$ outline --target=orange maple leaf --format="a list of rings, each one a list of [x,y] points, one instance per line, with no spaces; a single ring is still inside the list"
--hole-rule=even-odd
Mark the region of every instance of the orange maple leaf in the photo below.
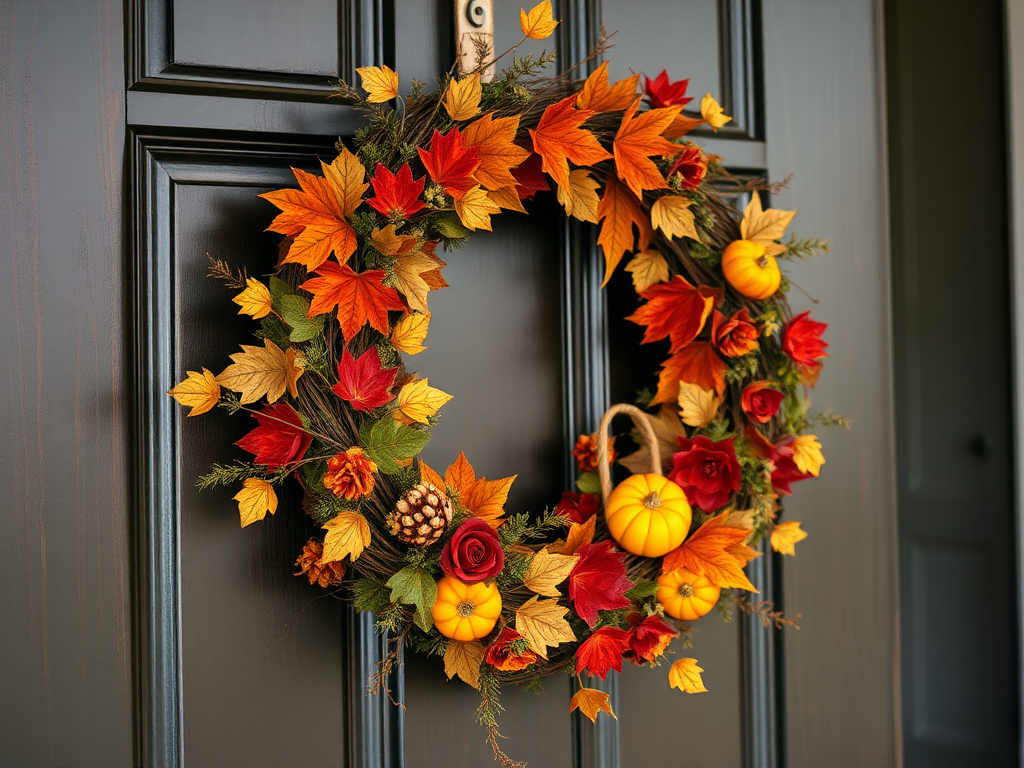
[[[496,480],[488,480],[484,477],[477,478],[474,469],[461,451],[455,463],[448,467],[445,474],[445,484],[453,490],[458,491],[461,505],[473,515],[482,519],[495,528],[499,527],[504,521],[500,519],[504,512],[504,507],[511,486],[517,475]]]
[[[668,283],[655,284],[639,295],[648,302],[626,319],[646,327],[642,343],[650,343],[671,336],[670,352],[674,354],[694,340],[704,327],[707,319],[716,303],[722,299],[723,289],[706,286],[694,286],[681,276],[677,275]]]
[[[635,98],[640,75],[637,74],[619,81],[610,87],[607,69],[608,63],[604,62],[588,77],[577,97],[576,105],[581,109],[587,109],[596,112],[625,111],[633,102]]]
[[[661,135],[673,122],[682,110],[681,105],[649,110],[636,115],[640,99],[636,99],[626,111],[613,143],[613,149],[617,174],[630,188],[639,199],[642,195],[643,190],[649,190],[667,188],[667,183],[658,167],[649,159],[653,156],[670,157],[682,151],[683,147],[667,140]]]
[[[758,591],[743,572],[743,567],[750,558],[743,551],[739,558],[729,550],[742,544],[751,532],[745,529],[729,527],[724,524],[729,514],[724,513],[708,520],[679,547],[665,556],[662,566],[663,574],[681,567],[705,577],[721,588],[738,588],[754,592]]]
[[[479,166],[476,170],[474,176],[481,185],[491,191],[517,185],[519,183],[510,171],[530,157],[530,151],[513,143],[519,126],[520,117],[516,116],[494,119],[491,113],[487,113],[463,129],[463,139],[465,147],[477,147]]]
[[[600,145],[593,133],[579,127],[594,114],[593,110],[575,109],[576,94],[566,98],[546,108],[535,129],[530,130],[534,150],[543,159],[542,170],[547,173],[561,186],[568,185],[569,177],[568,159],[578,165],[591,165],[613,157]]]
[[[649,246],[654,234],[649,219],[636,199],[627,193],[626,189],[613,178],[609,176],[597,210],[598,219],[602,222],[598,242],[602,247],[606,261],[606,272],[602,283],[602,287],[606,284],[625,253],[634,251],[635,238],[632,226],[636,226],[639,238],[638,249],[643,251]]]
[[[386,273],[382,270],[369,270],[359,274],[346,265],[338,266],[332,263],[325,263],[319,267],[317,275],[298,286],[314,295],[308,315],[312,317],[329,312],[336,306],[338,319],[345,339],[350,341],[368,322],[375,329],[386,336],[389,331],[388,310],[405,310],[405,305],[394,288],[384,286],[382,282]]]
[[[680,381],[695,384],[706,390],[714,389],[719,395],[723,395],[725,388],[724,374],[728,367],[709,343],[705,341],[693,342],[666,360],[659,375],[658,390],[652,404],[677,402]]]

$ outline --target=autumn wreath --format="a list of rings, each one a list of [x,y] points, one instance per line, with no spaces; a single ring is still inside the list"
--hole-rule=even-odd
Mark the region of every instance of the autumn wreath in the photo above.
[[[260,195],[281,210],[269,228],[285,236],[276,272],[262,281],[214,260],[211,273],[239,291],[232,301],[258,322],[255,345],[244,345],[221,374],[191,371],[170,393],[196,416],[218,406],[251,414],[258,425],[236,444],[253,459],[214,467],[199,485],[234,484],[243,528],[277,511],[277,488],[293,477],[304,493],[303,508],[326,533],[306,544],[296,566],[312,585],[340,589],[395,639],[375,684],[379,686],[403,647],[444,657],[445,671],[482,692],[479,719],[500,762],[513,765],[497,745],[498,693],[505,682],[539,688],[543,675],[568,674],[580,681],[570,706],[592,719],[611,710],[606,693],[585,686],[583,674],[603,677],[629,663],[658,665],[677,636],[686,646],[691,623],[712,610],[746,610],[769,624],[787,621],[769,604],[742,596],[756,590],[743,571],[766,534],[776,551],[789,555],[804,536],[797,521],[779,522],[777,498],[795,482],[817,476],[825,458],[811,428],[840,421],[828,414],[810,415],[806,391],[816,383],[825,355],[824,326],[803,313],[793,317],[784,298],[789,285],[777,262],[827,249],[824,242],[783,237],[794,212],[762,208],[758,184],[742,185],[685,136],[702,124],[716,130],[730,120],[709,94],[700,101],[700,118],[685,116],[687,81],[670,82],[666,71],[640,85],[640,74],[611,84],[604,63],[585,80],[537,76],[549,56],[518,58],[490,84],[478,75],[494,63],[480,56],[477,73],[442,78],[435,93],[416,82],[403,101],[396,73],[384,66],[359,69],[366,96],[341,83],[340,94],[366,110],[369,122],[318,176],[295,169],[298,187]],[[627,320],[645,327],[643,343],[669,342],[654,394],[609,411],[596,434],[581,436],[572,451],[580,471],[576,485],[550,511],[506,514],[505,503],[514,478],[479,478],[464,454],[440,474],[418,458],[449,395],[406,369],[405,357],[420,353],[429,327],[428,295],[446,286],[438,250],[455,250],[503,209],[526,213],[521,202],[550,189],[569,216],[598,225],[608,280],[624,256],[641,303]],[[611,417],[622,411],[634,417],[639,450],[619,462],[635,473],[613,489],[608,464],[618,458],[607,433]],[[705,691],[696,659],[680,657],[669,667],[669,684],[688,693]],[[556,28],[548,1],[521,15],[524,38],[544,39]],[[742,217],[719,193],[728,184],[751,198]]]

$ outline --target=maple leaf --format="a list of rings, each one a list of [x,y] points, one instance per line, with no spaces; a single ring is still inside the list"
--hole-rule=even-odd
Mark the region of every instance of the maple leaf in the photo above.
[[[477,184],[473,176],[479,166],[478,149],[464,146],[463,136],[457,127],[453,127],[447,134],[442,134],[435,129],[431,141],[429,151],[419,148],[418,153],[431,179],[442,186],[447,193],[457,200],[461,198]]]
[[[656,416],[648,416],[648,422],[652,427],[657,438],[663,465],[671,462],[671,457],[678,449],[677,436],[687,437],[687,432],[678,414],[678,410],[666,402],[660,409]],[[645,441],[640,441],[641,447],[635,452],[624,458],[618,462],[635,474],[651,472],[651,461],[650,450]]]
[[[431,313],[425,313],[408,313],[396,323],[391,333],[390,342],[396,349],[407,354],[415,355],[427,348],[423,344],[428,332]]]
[[[314,294],[309,313],[310,317],[329,312],[335,307],[344,338],[349,341],[368,323],[376,330],[385,335],[389,334],[388,310],[404,310],[405,306],[395,289],[383,285],[384,270],[373,270],[357,273],[347,265],[338,266],[330,263],[321,266],[316,277],[307,280],[298,287]]]
[[[668,677],[671,688],[680,690],[690,694],[707,692],[700,675],[704,670],[697,665],[697,660],[692,658],[686,658],[675,661],[669,670]]]
[[[382,103],[398,97],[398,74],[386,66],[381,67],[371,66],[356,69],[357,74],[361,77],[363,89],[369,94],[367,101],[371,103]]]
[[[470,230],[484,229],[488,231],[492,230],[490,218],[492,214],[500,213],[500,208],[488,195],[487,191],[478,185],[471,189],[460,199],[455,199],[454,206],[457,214],[463,225]]]
[[[348,555],[353,562],[361,555],[365,547],[369,546],[371,539],[371,534],[368,522],[361,513],[350,511],[343,511],[322,526],[327,532],[324,541],[324,547],[321,559],[321,563],[327,563],[341,561]]]
[[[568,184],[557,188],[557,201],[562,204],[567,214],[579,220],[597,224],[597,210],[599,202],[597,191],[600,185],[598,181],[592,178],[588,171],[583,169],[570,170]]]
[[[272,515],[275,514],[278,504],[278,500],[273,487],[270,483],[258,478],[248,478],[244,480],[243,487],[233,498],[238,504],[240,516],[241,527],[245,527],[255,522],[263,520],[268,512]]]
[[[367,199],[366,203],[392,221],[406,220],[426,206],[419,198],[423,191],[425,182],[424,178],[414,180],[410,166],[407,162],[399,170],[397,174],[392,174],[386,166],[378,163],[371,181],[375,197]]]
[[[528,158],[511,172],[517,183],[516,190],[522,200],[531,200],[537,192],[548,191],[550,187],[542,168],[543,160],[537,153],[530,153]]]
[[[722,108],[714,98],[708,92],[701,100],[701,114],[705,123],[712,127],[715,132],[733,119],[725,115]]]
[[[693,383],[705,389],[713,389],[721,396],[725,390],[725,372],[728,368],[727,364],[721,359],[710,343],[702,341],[692,343],[666,360],[659,374],[658,390],[650,404],[670,403],[678,401],[680,381]]]
[[[253,414],[259,425],[234,444],[255,456],[254,462],[266,466],[271,470],[303,458],[312,440],[312,436],[306,432],[301,417],[292,407],[285,403],[278,403],[273,405],[268,405],[259,412]]]
[[[321,160],[321,166],[325,177],[331,184],[336,195],[343,214],[347,218],[361,205],[364,194],[370,185],[366,181],[366,171],[359,158],[343,146],[340,152],[330,165],[325,165]]]
[[[564,555],[573,555],[582,547],[592,543],[596,530],[596,524],[597,516],[595,515],[581,523],[571,522],[565,541],[560,546],[556,544],[550,545],[551,551]]]
[[[569,610],[565,605],[559,605],[557,598],[541,599],[536,595],[516,610],[515,628],[527,641],[529,648],[546,660],[548,647],[556,647],[562,643],[575,641],[576,637],[563,615]]]
[[[526,213],[519,196],[516,186],[509,186],[487,192],[490,201],[502,209],[511,210],[523,213]]]
[[[656,200],[652,206],[651,213],[652,225],[657,229],[661,229],[668,238],[677,238],[688,237],[699,242],[699,237],[694,222],[694,215],[689,208],[690,204],[689,200],[679,195],[664,195]]]
[[[398,367],[385,369],[381,365],[378,349],[370,346],[359,358],[354,358],[347,348],[343,348],[341,360],[337,363],[338,383],[331,388],[334,393],[360,411],[368,411],[386,404],[394,398],[389,391],[393,387],[398,370]]]
[[[419,241],[418,235],[398,235],[394,224],[389,224],[383,228],[376,228],[371,232],[370,239],[375,249],[383,255],[395,257],[407,255],[415,249]]]
[[[678,106],[649,110],[636,115],[639,102],[637,98],[626,111],[613,143],[613,150],[618,178],[625,182],[638,198],[642,197],[643,190],[655,190],[669,187],[662,174],[650,156],[671,157],[682,151],[683,147],[669,141],[661,136],[662,132],[670,126],[682,109]]]
[[[671,341],[670,353],[676,353],[691,343],[702,330],[716,303],[721,297],[723,291],[707,286],[695,286],[678,274],[668,283],[654,285],[640,295],[647,303],[625,319],[645,327],[642,343],[650,343],[670,337]]]
[[[597,113],[626,110],[634,101],[639,80],[639,74],[620,80],[609,88],[608,63],[604,62],[588,77],[577,97],[576,105],[581,109],[591,110]]]
[[[284,351],[267,337],[263,347],[241,345],[243,352],[230,355],[232,362],[217,378],[218,383],[231,390],[241,393],[240,403],[244,405],[255,402],[265,395],[269,403],[273,403],[283,395],[286,389],[294,399],[298,396],[296,384],[303,372],[301,359],[292,347]]]
[[[598,629],[579,646],[576,655],[576,666],[577,672],[586,671],[604,680],[609,670],[613,669],[618,672],[622,671],[623,654],[628,648],[627,631],[616,627],[606,626]]]
[[[419,463],[421,482],[430,483],[439,489],[444,489],[446,484],[444,478],[421,459]]]
[[[623,552],[613,552],[613,542],[607,540],[599,543],[585,545],[578,550],[579,559],[570,574],[568,594],[576,612],[591,628],[596,624],[599,610],[610,610],[630,606],[630,601],[623,594],[635,584],[626,576]]]
[[[606,270],[602,285],[606,285],[611,276],[624,254],[634,250],[634,242],[638,239],[638,248],[642,251],[649,246],[654,234],[649,219],[636,199],[618,182],[609,176],[606,182],[605,189],[598,207],[598,218],[602,223],[597,242],[602,246],[606,262]],[[638,234],[634,236],[633,228],[635,224]]]
[[[499,519],[504,513],[504,507],[510,488],[517,475],[496,480],[488,480],[484,477],[477,478],[474,470],[463,452],[454,463],[445,472],[444,485],[458,492],[462,506],[473,515],[485,520],[493,527],[498,528],[503,521]]]
[[[466,683],[472,687],[479,690],[479,672],[484,659],[485,650],[481,643],[477,641],[463,642],[452,639],[448,644],[444,656],[445,673],[450,681],[455,674]]]
[[[221,388],[214,374],[206,368],[202,368],[202,372],[187,371],[185,379],[166,393],[171,396],[180,404],[191,409],[187,416],[200,415],[209,411],[220,401]]]
[[[579,110],[574,107],[576,97],[575,94],[546,108],[535,129],[530,130],[534,150],[543,160],[542,169],[552,177],[559,186],[566,186],[569,182],[569,160],[578,165],[589,166],[612,157],[600,144],[592,133],[579,127],[595,113],[590,110]]]
[[[451,400],[452,396],[436,388],[429,386],[428,378],[407,383],[399,391],[395,413],[395,418],[408,423],[418,422],[427,424],[432,416],[446,403]]]
[[[746,208],[740,226],[741,238],[764,245],[766,255],[773,256],[780,254],[785,250],[784,246],[776,242],[784,236],[786,229],[797,212],[771,209],[763,210],[759,195],[755,190],[752,195],[750,202]]]
[[[245,314],[257,319],[264,317],[272,312],[272,299],[269,289],[261,282],[253,278],[247,278],[246,283],[246,288],[231,300],[241,307],[238,314]]]
[[[653,108],[661,108],[673,106],[684,107],[693,99],[685,96],[689,83],[689,78],[674,82],[670,81],[667,70],[663,69],[661,73],[653,79],[645,76],[645,84],[644,88],[648,101]]]
[[[669,270],[667,262],[663,256],[657,251],[650,250],[638,252],[625,267],[626,271],[631,273],[634,287],[638,293],[642,293],[656,284],[667,282],[669,278]]]
[[[487,113],[463,129],[463,142],[466,147],[476,147],[478,154],[479,165],[474,174],[476,180],[488,190],[495,190],[510,186],[515,186],[519,182],[512,173],[512,169],[520,165],[531,156],[530,152],[514,143],[520,120],[520,115],[495,119],[491,113]]]
[[[482,91],[480,78],[479,74],[472,74],[457,81],[452,79],[449,83],[443,102],[445,109],[453,121],[463,121],[471,118],[478,114]]]
[[[566,555],[549,553],[546,546],[535,554],[523,579],[524,586],[538,594],[550,597],[561,597],[560,593],[556,586],[566,579],[578,560],[577,555]]]
[[[728,551],[730,547],[743,543],[750,534],[747,529],[731,527],[725,524],[729,513],[723,513],[708,520],[679,547],[665,556],[662,565],[663,574],[681,567],[705,577],[721,588],[736,588],[758,592],[742,570],[746,560],[741,561]]]
[[[795,556],[795,544],[800,541],[806,538],[808,534],[800,528],[801,523],[797,521],[786,521],[775,525],[770,536],[770,540],[773,550],[781,554],[786,555]]]
[[[521,8],[520,17],[521,27],[524,34],[531,39],[540,40],[545,39],[553,33],[559,22],[553,19],[551,0],[544,0],[529,11]]]
[[[602,710],[617,720],[610,704],[608,694],[600,690],[583,687],[573,695],[570,704],[570,713],[577,709],[592,721],[596,722],[597,716]]]
[[[407,255],[398,257],[393,270],[396,287],[406,298],[409,308],[414,311],[427,312],[428,294],[431,288],[424,275],[436,270],[436,265],[428,256],[420,252],[416,252]]]
[[[696,384],[688,382],[681,382],[679,386],[678,405],[679,403],[683,423],[689,426],[701,428],[707,425],[716,415],[722,403],[716,392],[712,390],[705,389]]]

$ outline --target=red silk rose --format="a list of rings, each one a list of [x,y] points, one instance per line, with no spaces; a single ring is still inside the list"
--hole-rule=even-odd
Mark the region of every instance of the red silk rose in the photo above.
[[[596,514],[600,506],[600,497],[595,494],[568,492],[563,492],[560,501],[555,508],[556,512],[576,523],[584,523]]]
[[[487,649],[485,659],[487,663],[499,670],[512,672],[522,670],[536,662],[537,654],[527,648],[517,651],[514,644],[525,639],[517,631],[508,627],[504,627],[499,635]]]
[[[467,520],[458,528],[445,546],[441,556],[441,566],[444,573],[467,584],[471,584],[492,579],[500,573],[504,564],[504,555],[497,532],[486,522],[479,518],[474,517]]]
[[[828,356],[825,350],[829,344],[821,339],[821,334],[827,329],[827,324],[814,321],[809,318],[809,312],[803,312],[792,319],[783,329],[782,340],[783,351],[797,364],[809,368],[813,368],[817,365],[817,361]]]
[[[627,636],[628,650],[623,655],[637,665],[652,661],[663,654],[673,638],[678,635],[663,620],[656,616],[648,616],[640,622],[638,614],[631,614],[629,618],[632,627]]]
[[[741,405],[744,412],[754,423],[763,424],[769,421],[778,411],[781,404],[785,397],[784,393],[774,388],[770,382],[760,381],[751,384],[744,389],[741,398]]]
[[[666,70],[663,70],[656,78],[652,79],[645,76],[644,90],[652,108],[663,108],[677,105],[684,106],[693,99],[685,96],[689,82],[689,78],[671,83]]]
[[[759,332],[756,326],[752,322],[745,307],[729,318],[715,309],[712,326],[712,340],[715,346],[721,354],[727,357],[738,357],[758,349],[759,345]]]
[[[713,511],[725,505],[740,488],[741,472],[736,458],[733,438],[714,442],[703,436],[698,436],[692,439],[681,437],[677,438],[681,450],[673,455],[673,469],[668,478],[683,488],[689,502],[707,512]]]
[[[579,646],[576,656],[577,661],[576,668],[578,672],[586,671],[604,680],[609,670],[621,672],[623,656],[628,647],[626,631],[615,627],[607,626],[598,629]]]
[[[685,189],[696,189],[705,176],[707,168],[707,161],[701,149],[695,146],[690,146],[678,155],[666,174],[666,178],[670,178],[677,171],[680,175],[680,186]]]

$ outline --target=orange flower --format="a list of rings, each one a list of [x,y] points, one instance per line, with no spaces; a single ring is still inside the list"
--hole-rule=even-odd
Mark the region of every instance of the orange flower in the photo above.
[[[759,334],[757,326],[752,323],[745,307],[729,318],[715,310],[712,329],[712,337],[715,345],[722,354],[727,357],[739,357],[759,348]]]
[[[366,458],[361,448],[354,447],[329,459],[327,472],[324,478],[324,486],[337,496],[352,500],[368,495],[373,491],[375,481],[373,476],[377,469],[376,463]]]
[[[494,641],[487,649],[485,659],[487,663],[499,670],[514,672],[524,669],[537,661],[537,655],[526,647],[523,637],[516,631],[506,626]]]
[[[578,440],[572,452],[580,472],[592,472],[597,471],[599,458],[598,453],[598,441],[596,435],[581,435]],[[618,455],[614,448],[614,437],[609,439],[608,446],[608,463],[616,462]]]
[[[311,538],[304,546],[303,550],[296,562],[296,566],[300,569],[295,575],[307,575],[310,584],[318,583],[322,587],[338,585],[342,583],[345,572],[345,565],[341,562],[332,562],[326,564],[322,563],[323,543]]]

